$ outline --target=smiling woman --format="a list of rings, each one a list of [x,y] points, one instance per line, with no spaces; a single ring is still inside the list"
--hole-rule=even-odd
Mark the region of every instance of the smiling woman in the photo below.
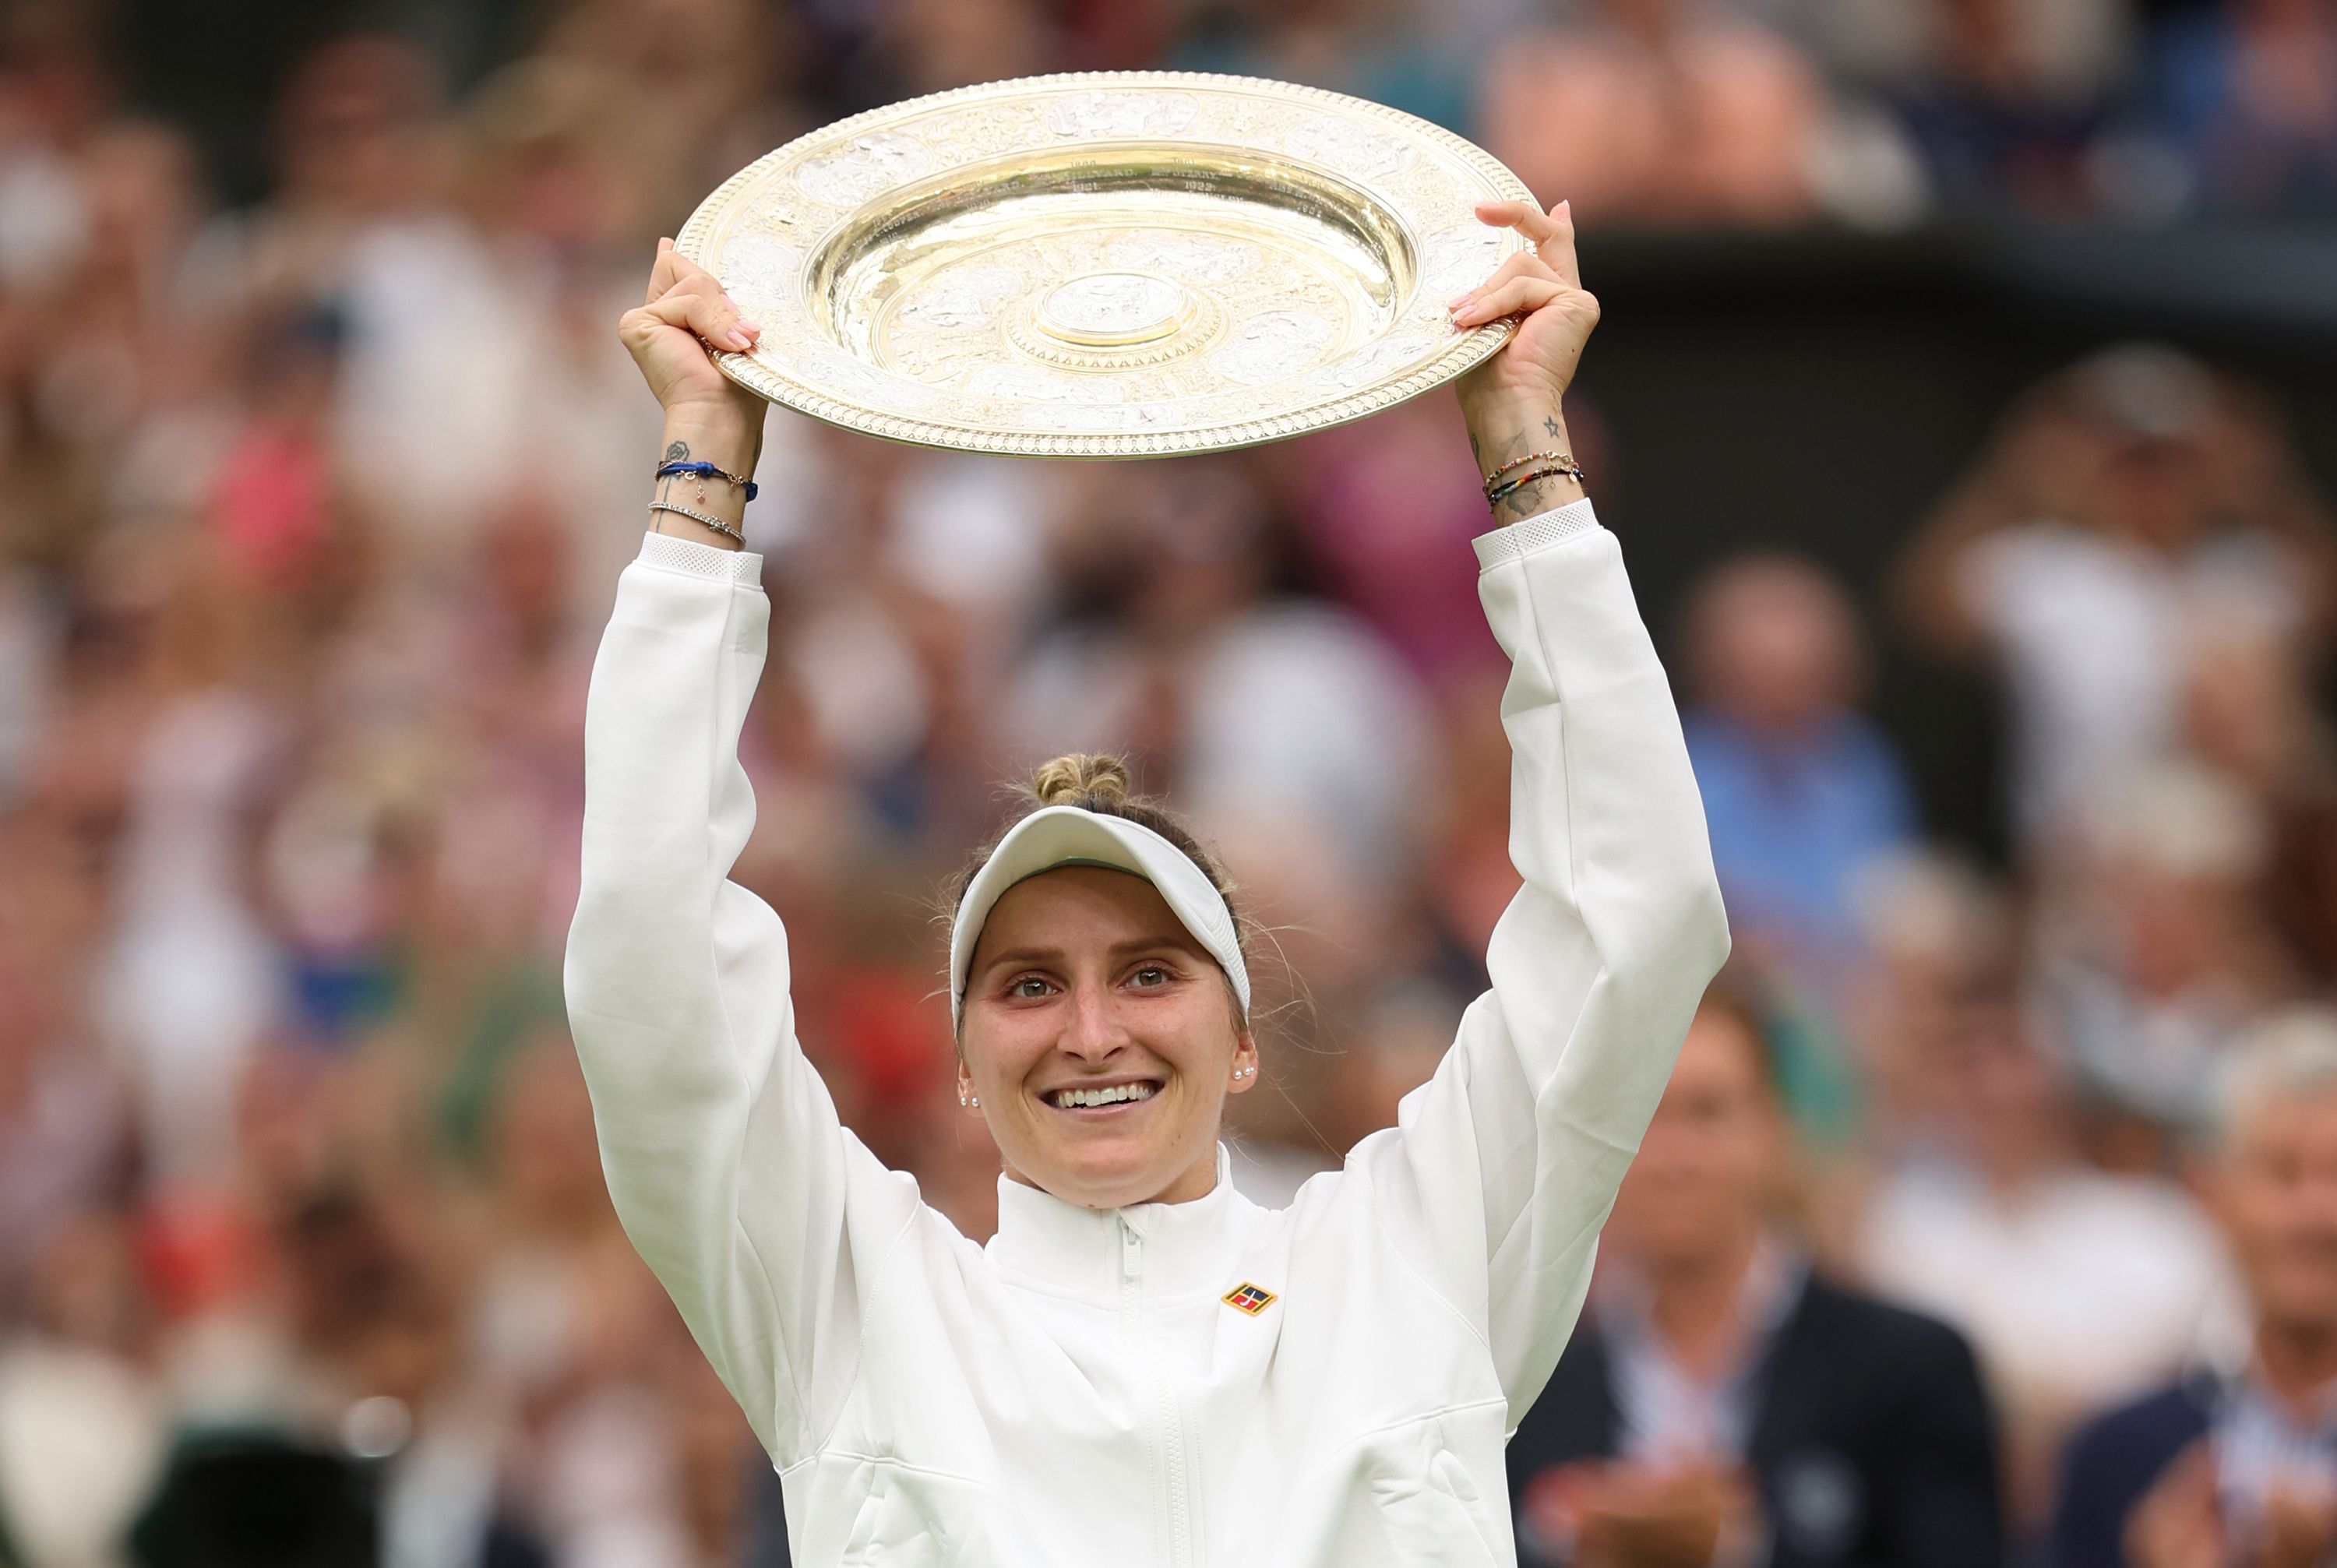
[[[564,980],[616,1210],[780,1469],[796,1563],[1015,1568],[1498,1564],[1512,1558],[1503,1446],[1550,1377],[1583,1300],[1599,1232],[1726,937],[1697,792],[1664,674],[1635,608],[1618,545],[1581,496],[1559,403],[1597,312],[1578,281],[1567,211],[1489,203],[1479,215],[1535,241],[1452,308],[1456,328],[1522,316],[1507,346],[1457,384],[1496,527],[1476,540],[1481,602],[1513,670],[1500,710],[1514,757],[1509,846],[1522,883],[1487,948],[1490,978],[1432,1080],[1284,1210],[1264,1210],[1231,1189],[1219,1138],[1226,1097],[1257,1082],[1248,968],[1222,872],[1109,760],[1067,757],[1040,771],[1032,807],[969,867],[953,916],[949,975],[962,1097],[1003,1152],[997,1234],[976,1247],[848,1132],[797,1038],[787,933],[768,906],[728,878],[756,814],[737,747],[765,657],[770,603],[738,529],[763,409],[715,370],[705,347],[753,341],[717,279],[661,248],[646,302],[620,328],[667,413],[665,481],[639,560],[626,569],[591,681],[582,877]]]
[[[976,855],[960,878],[953,921],[952,971],[961,1104],[987,1120],[1012,1180],[1094,1209],[1196,1200],[1211,1190],[1225,1098],[1255,1083],[1258,1059],[1249,1026],[1247,959],[1223,870],[1168,811],[1129,796],[1127,769],[1110,758],[1072,754],[1041,767],[1027,790],[1038,806]]]

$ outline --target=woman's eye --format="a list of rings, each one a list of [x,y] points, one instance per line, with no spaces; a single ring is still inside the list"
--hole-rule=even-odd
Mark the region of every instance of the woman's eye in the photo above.
[[[1131,977],[1139,986],[1155,986],[1167,984],[1170,977],[1168,971],[1161,965],[1149,965],[1140,967]]]
[[[1049,989],[1047,982],[1041,977],[1031,975],[1022,977],[1012,983],[1009,987],[1009,995],[1022,999],[1033,999],[1043,996]]]

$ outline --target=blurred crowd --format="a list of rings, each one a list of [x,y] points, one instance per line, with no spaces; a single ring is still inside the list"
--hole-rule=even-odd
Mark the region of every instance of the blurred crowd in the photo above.
[[[1318,81],[1414,109],[1477,136],[1589,223],[1887,222],[1973,202],[2056,213],[2326,215],[2337,170],[2337,6],[2291,0],[2139,11],[2117,0],[1461,2],[1437,16],[1393,0],[1298,0],[1274,7],[946,0],[768,8],[752,0],[578,0],[547,7],[526,54],[456,92],[441,59],[392,30],[335,34],[298,57],[271,104],[265,199],[221,201],[202,142],[132,100],[91,6],[18,4],[0,21],[0,1562],[34,1568],[328,1559],[203,1554],[257,1497],[317,1540],[376,1532],[389,1568],[695,1568],[773,1559],[768,1465],[611,1217],[557,985],[581,821],[581,699],[601,617],[642,528],[657,414],[612,335],[656,239],[731,168],[835,113],[961,82],[1076,65],[1179,64]],[[2264,393],[2170,348],[2136,344],[2091,357],[2032,389],[1907,541],[1886,601],[1865,603],[1811,561],[1755,551],[1714,566],[1666,636],[1737,940],[1729,988],[1776,1103],[1776,1150],[1679,1191],[1758,1194],[1746,1220],[1832,1279],[1951,1324],[1978,1357],[2012,1539],[2035,1545],[2067,1508],[2065,1448],[2088,1421],[2188,1369],[2247,1366],[2266,1279],[2337,1343],[2337,1122],[2282,1170],[2313,1189],[2271,1222],[2212,1200],[2219,1077],[2241,1040],[2337,1033],[2310,1004],[2337,985],[2337,740],[2316,697],[2337,609],[2337,535]],[[1450,399],[1433,397],[1301,441],[1208,462],[1049,466],[908,451],[774,412],[748,529],[775,603],[770,663],[742,746],[761,814],[738,873],[791,927],[802,1028],[851,1125],[973,1237],[994,1225],[996,1153],[951,1103],[934,898],[962,856],[1013,803],[999,784],[1062,750],[1119,748],[1220,848],[1278,949],[1263,985],[1269,1092],[1238,1101],[1238,1180],[1272,1202],[1379,1125],[1441,1056],[1510,891],[1500,656],[1481,625],[1468,543],[1486,516]],[[1883,628],[1998,683],[2012,723],[2010,867],[1987,868],[1934,845],[1896,747],[1864,709],[1873,636]]]

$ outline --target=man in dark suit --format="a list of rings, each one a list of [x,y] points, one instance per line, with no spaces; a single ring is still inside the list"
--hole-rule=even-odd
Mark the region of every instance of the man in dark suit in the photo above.
[[[1815,1278],[1800,1250],[1772,1223],[1790,1138],[1755,1015],[1718,992],[1701,1009],[1609,1221],[1591,1304],[1546,1391],[1513,1438],[1508,1454],[1522,1565],[1543,1568],[1996,1568],[2005,1555],[2000,1480],[1992,1419],[1970,1349],[1951,1328]]]
[[[2074,1436],[2065,1456],[2050,1543],[2053,1568],[2321,1568],[2337,1559],[2337,1016],[2315,1010],[2272,1022],[2235,1051],[2200,1184],[2224,1231],[2256,1317],[2245,1355],[2227,1367],[2201,1368],[2098,1418]]]

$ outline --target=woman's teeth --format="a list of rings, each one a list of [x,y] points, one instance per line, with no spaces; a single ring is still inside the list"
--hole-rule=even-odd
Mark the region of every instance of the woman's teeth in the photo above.
[[[1055,1092],[1051,1100],[1059,1108],[1075,1108],[1099,1106],[1149,1099],[1156,1091],[1156,1086],[1147,1082],[1092,1089],[1067,1089]]]

